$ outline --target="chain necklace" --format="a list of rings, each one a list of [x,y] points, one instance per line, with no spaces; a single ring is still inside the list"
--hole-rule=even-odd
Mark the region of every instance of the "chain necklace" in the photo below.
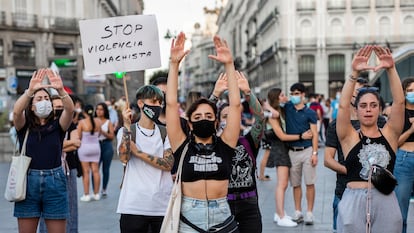
[[[148,137],[152,137],[153,136],[155,132],[155,127],[153,130],[151,134],[149,135],[147,135],[147,134],[143,132],[138,123],[137,122],[137,126],[139,130],[144,136]]]

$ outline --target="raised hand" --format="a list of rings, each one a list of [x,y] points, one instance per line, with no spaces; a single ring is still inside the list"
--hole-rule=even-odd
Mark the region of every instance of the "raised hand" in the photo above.
[[[62,90],[63,88],[63,83],[61,78],[59,74],[56,72],[50,69],[47,69],[47,75],[49,79],[50,84],[50,88],[51,87],[57,90]]]
[[[236,71],[236,76],[238,84],[239,89],[245,94],[249,94],[251,91],[248,80],[247,79],[243,73],[244,72]]]
[[[220,62],[224,64],[231,63],[233,63],[233,58],[230,50],[228,47],[227,43],[223,38],[222,40],[218,35],[214,36],[214,42],[216,51],[216,55],[208,55],[208,57],[215,60]]]
[[[46,75],[47,69],[39,69],[33,73],[31,80],[30,78],[29,88],[28,86],[29,95],[31,95],[37,90],[45,86],[42,84],[43,80]]]
[[[227,75],[224,73],[220,73],[219,77],[216,82],[215,85],[213,92],[214,95],[218,97],[226,90],[227,90],[228,86],[227,79]]]
[[[186,40],[185,35],[183,32],[180,32],[177,37],[177,38],[172,40],[172,43],[170,51],[170,57],[171,63],[175,63],[179,64],[182,60],[189,52],[189,50],[184,50],[185,40]]]
[[[373,46],[369,45],[360,49],[355,56],[352,62],[352,67],[354,71],[358,71],[359,72],[367,70],[372,70],[375,68],[373,67],[368,65],[368,61],[373,49]]]
[[[386,69],[388,69],[394,67],[394,61],[391,52],[388,48],[386,49],[380,46],[374,46],[374,48],[373,48],[376,55],[379,59],[380,60],[380,64],[374,68],[374,70],[375,72],[383,68]]]

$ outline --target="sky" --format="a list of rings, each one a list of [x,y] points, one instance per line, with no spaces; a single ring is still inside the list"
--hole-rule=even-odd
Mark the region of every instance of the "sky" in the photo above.
[[[169,52],[171,44],[171,39],[168,40],[164,38],[168,28],[172,34],[177,34],[182,31],[188,34],[193,31],[194,24],[198,22],[203,28],[204,22],[204,14],[203,8],[206,6],[211,9],[215,6],[216,0],[144,0],[144,9],[143,14],[148,15],[155,15],[157,20],[160,46],[161,60],[161,67],[154,69],[147,69],[145,77],[149,77],[154,71],[162,69],[167,69],[168,67]]]

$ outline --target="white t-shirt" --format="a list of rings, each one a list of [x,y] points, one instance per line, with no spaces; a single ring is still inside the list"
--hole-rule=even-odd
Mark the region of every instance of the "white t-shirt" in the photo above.
[[[149,164],[134,156],[132,156],[128,162],[124,179],[120,195],[117,209],[117,213],[124,214],[151,216],[164,216],[166,211],[173,183],[170,171],[164,171]],[[150,136],[145,136],[137,127],[136,131],[136,142],[138,149],[152,156],[163,157],[164,150],[171,148],[168,138],[167,136],[163,145],[161,135],[159,128],[155,127],[154,135]],[[123,129],[121,128],[117,135],[118,143],[117,148],[119,148],[122,139]],[[147,135],[151,135],[153,130],[146,129],[141,127],[141,130]],[[136,127],[134,123],[131,127]]]

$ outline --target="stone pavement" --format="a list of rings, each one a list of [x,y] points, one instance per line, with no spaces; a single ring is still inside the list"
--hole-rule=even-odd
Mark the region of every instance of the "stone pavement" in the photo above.
[[[271,177],[271,181],[258,181],[259,197],[259,202],[262,214],[263,226],[263,233],[280,232],[286,232],[291,233],[295,232],[324,233],[332,232],[331,228],[332,224],[332,202],[336,176],[333,172],[323,166],[323,148],[321,148],[319,155],[319,161],[317,170],[316,198],[314,212],[315,222],[313,226],[306,226],[302,224],[294,228],[286,228],[278,227],[273,221],[273,216],[275,209],[274,193],[276,176],[275,169],[266,169],[265,173]],[[79,233],[114,233],[119,232],[119,216],[116,212],[119,190],[119,186],[122,174],[122,167],[119,161],[114,160],[111,167],[111,176],[108,189],[108,197],[99,201],[94,201],[87,203],[79,202]],[[17,232],[17,220],[13,216],[13,204],[6,201],[3,197],[4,188],[8,172],[9,164],[2,162],[0,166],[0,233],[12,233]],[[286,196],[286,211],[290,216],[293,212],[293,199],[291,186],[289,187]],[[414,217],[413,210],[414,206],[411,206],[409,214],[409,232],[414,233]],[[78,179],[78,195],[80,196],[83,190],[81,179]],[[305,200],[303,203],[303,210],[306,210]],[[260,163],[261,155],[260,153],[258,164]]]

